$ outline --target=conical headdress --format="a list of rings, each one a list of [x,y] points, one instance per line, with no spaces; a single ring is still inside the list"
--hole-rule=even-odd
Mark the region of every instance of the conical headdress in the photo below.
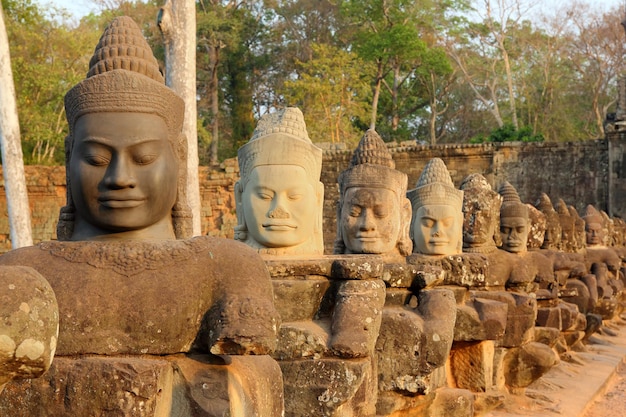
[[[586,207],[585,211],[582,216],[583,220],[587,223],[596,223],[601,224],[604,222],[600,213],[593,205],[590,204]]]
[[[71,134],[77,118],[88,113],[119,111],[155,114],[164,118],[171,136],[176,136],[181,132],[184,114],[184,101],[165,85],[156,60],[150,48],[137,25],[130,17],[122,16],[114,19],[107,27],[102,35],[91,59],[87,78],[70,90],[65,97],[66,114]]]
[[[262,165],[294,165],[303,167],[311,180],[319,181],[321,173],[322,155],[322,150],[313,144],[308,135],[303,115],[299,108],[288,107],[273,113],[264,115],[259,121],[250,141],[238,150],[238,160],[242,182],[246,183],[250,173],[254,167]]]
[[[528,219],[528,208],[521,200],[515,188],[506,180],[499,188],[499,193],[503,198],[503,203],[501,209],[501,217],[519,217]]]
[[[408,191],[407,196],[411,201],[414,211],[425,205],[450,205],[462,210],[463,196],[463,191],[455,189],[449,173],[443,161],[439,158],[433,158],[427,163],[418,180],[415,189]]]
[[[341,194],[343,195],[346,189],[351,187],[384,188],[398,192],[400,196],[404,197],[407,189],[408,181],[407,175],[399,171],[395,170],[395,164],[388,149],[381,137],[377,134],[375,130],[369,129],[363,136],[353,154],[349,168],[341,173],[338,178]]]

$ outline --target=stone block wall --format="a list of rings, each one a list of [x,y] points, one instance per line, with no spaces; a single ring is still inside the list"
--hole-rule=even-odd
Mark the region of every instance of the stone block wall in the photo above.
[[[581,211],[588,203],[613,215],[626,215],[626,161],[622,156],[626,147],[626,134],[617,134],[606,140],[594,140],[571,143],[521,143],[421,146],[401,144],[390,147],[397,169],[408,174],[409,189],[413,188],[423,168],[432,157],[444,159],[457,188],[465,176],[477,172],[483,174],[495,188],[506,179],[516,188],[523,202],[534,203],[543,191],[553,200],[561,198]],[[200,192],[202,202],[202,234],[232,238],[236,219],[234,185],[239,176],[236,159],[224,161],[219,170],[210,170],[206,167],[200,167]],[[26,166],[26,174],[31,208],[34,242],[54,239],[58,212],[65,200],[65,167]],[[321,181],[325,184],[324,223],[325,251],[331,253],[336,230],[336,202],[338,198],[337,175],[348,167],[353,149],[325,149]],[[4,188],[0,187],[0,254],[10,249],[8,217]]]

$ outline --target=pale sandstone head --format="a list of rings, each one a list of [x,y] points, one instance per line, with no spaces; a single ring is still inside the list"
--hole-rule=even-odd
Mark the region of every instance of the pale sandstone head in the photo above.
[[[322,157],[322,151],[312,143],[308,136],[302,112],[296,108],[289,107],[261,117],[250,141],[239,149],[238,156],[241,177],[235,186],[238,224],[235,229],[235,239],[240,240],[262,253],[272,255],[319,255],[323,253],[322,218],[324,187],[320,180]]]
[[[449,255],[462,253],[462,239],[463,217],[462,207],[463,201],[463,191],[455,189],[448,171],[443,161],[438,158],[433,158],[427,163],[418,180],[415,189],[408,191],[407,195],[411,202],[413,214],[410,232],[414,244],[413,252],[429,255]]]

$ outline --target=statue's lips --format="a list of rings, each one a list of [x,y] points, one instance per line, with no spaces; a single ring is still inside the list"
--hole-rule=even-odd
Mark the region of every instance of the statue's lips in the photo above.
[[[512,247],[517,247],[522,245],[522,242],[520,241],[508,241],[507,244],[507,246]]]
[[[449,244],[449,240],[431,239],[430,241],[429,239],[429,244],[435,246],[444,246],[448,244]]]
[[[269,231],[291,231],[297,228],[297,226],[295,225],[290,224],[286,223],[263,223],[263,228]]]
[[[98,201],[100,205],[105,207],[114,209],[119,208],[132,208],[137,207],[141,205],[145,202],[145,199],[137,198],[99,198]]]
[[[359,241],[366,242],[373,242],[378,240],[380,238],[377,236],[370,236],[356,235],[356,237]]]

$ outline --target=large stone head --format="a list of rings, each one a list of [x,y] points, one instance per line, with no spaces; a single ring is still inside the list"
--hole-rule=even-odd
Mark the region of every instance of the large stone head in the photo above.
[[[559,215],[554,208],[550,199],[547,194],[543,193],[541,195],[535,204],[535,207],[543,213],[546,217],[546,230],[543,243],[541,247],[543,249],[558,249],[560,242],[562,233]]]
[[[520,198],[516,190],[509,182],[505,181],[499,188],[499,194],[503,197],[503,201],[500,213],[500,231],[502,242],[502,249],[512,253],[522,253],[527,251],[527,244],[530,225],[527,206],[521,202]]]
[[[412,204],[412,223],[410,231],[414,245],[413,252],[429,255],[449,255],[461,253],[462,249],[463,214],[462,210],[463,200],[463,191],[455,189],[449,173],[443,161],[438,158],[433,158],[427,163],[418,180],[415,189],[410,190],[407,194]]]
[[[349,168],[341,173],[338,178],[340,193],[337,220],[338,228],[334,251],[335,253],[376,254],[387,256],[408,256],[412,250],[412,243],[409,236],[409,230],[412,214],[410,201],[406,197],[408,180],[407,175],[395,169],[395,164],[384,142],[374,130],[368,130],[359,143],[353,155]]]
[[[124,239],[163,239],[189,237],[191,214],[185,203],[186,159],[186,139],[181,132],[184,113],[184,101],[165,85],[156,60],[139,28],[130,17],[118,17],[106,28],[91,59],[87,78],[71,89],[65,97],[65,108],[70,131],[66,141],[67,205],[62,208],[57,233],[59,240]]]
[[[501,196],[493,190],[485,178],[481,174],[475,173],[466,177],[461,184],[460,188],[463,192],[463,252],[469,252],[488,253],[496,250],[500,241],[500,237],[498,229],[500,220],[500,209],[502,202]]]
[[[586,242],[587,246],[591,247],[604,246],[605,236],[603,225],[603,219],[599,211],[592,205],[588,205],[582,217],[585,222]]]
[[[302,113],[298,108],[286,108],[264,116],[259,121],[250,141],[239,149],[238,156],[241,177],[235,186],[238,225],[235,230],[235,238],[256,249],[261,253],[272,255],[319,255],[323,253],[322,218],[324,188],[320,180],[322,157],[322,151],[310,141]]]
[[[527,248],[530,250],[535,250],[540,249],[543,244],[545,233],[547,227],[546,216],[532,204],[527,203],[526,206],[528,210],[529,222],[529,230],[527,244]]]

